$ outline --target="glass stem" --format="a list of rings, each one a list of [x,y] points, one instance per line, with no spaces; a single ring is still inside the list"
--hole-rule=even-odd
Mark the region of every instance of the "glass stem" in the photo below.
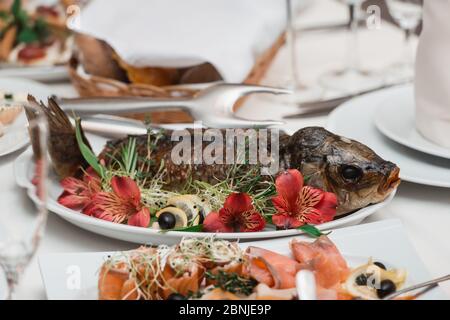
[[[411,38],[412,30],[410,29],[404,29],[404,42],[402,60],[403,60],[403,64],[408,67],[412,67],[414,59],[413,60],[411,45]]]
[[[296,32],[294,22],[294,16],[293,12],[294,10],[292,2],[294,0],[286,0],[286,10],[287,17],[286,15],[287,20],[286,31],[286,44],[288,52],[289,66],[289,76],[287,86],[291,89],[300,88],[301,86],[298,73],[297,57],[296,52]]]
[[[356,72],[359,70],[358,51],[359,46],[358,24],[359,23],[357,15],[358,15],[359,5],[353,4],[349,4],[349,25],[350,31],[348,49],[348,67],[349,71]]]
[[[17,282],[15,278],[13,277],[9,277],[9,275],[7,281],[8,285],[8,289],[7,300],[13,300],[13,296],[14,296],[15,289]]]
[[[16,286],[18,282],[19,276],[19,268],[18,266],[14,266],[7,264],[2,263],[0,266],[0,271],[3,271],[6,278],[8,288],[7,299],[8,300],[12,300],[14,296]]]

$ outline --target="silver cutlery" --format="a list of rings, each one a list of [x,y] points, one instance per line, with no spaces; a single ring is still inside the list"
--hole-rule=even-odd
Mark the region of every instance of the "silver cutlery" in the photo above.
[[[299,33],[308,32],[328,32],[339,31],[343,30],[348,29],[349,24],[344,22],[342,23],[331,23],[316,25],[309,26],[297,28],[295,31]]]
[[[57,98],[55,99],[62,109],[69,113],[73,112],[79,115],[106,114],[115,115],[129,113],[140,113],[163,109],[172,108],[183,109],[189,112],[193,116],[195,120],[201,121],[207,126],[217,128],[235,128],[266,127],[278,125],[282,125],[283,121],[265,120],[250,120],[237,117],[234,113],[234,106],[239,99],[250,94],[258,93],[277,94],[287,94],[291,92],[286,89],[264,86],[236,84],[219,83],[206,88],[200,91],[191,98],[171,98],[164,99],[158,98],[136,97],[122,97],[78,98],[71,99]]]
[[[397,291],[383,298],[382,300],[391,300],[404,294],[418,289],[425,288],[425,289],[414,295],[414,297],[418,297],[418,296],[423,294],[438,286],[438,283],[450,280],[450,274],[448,274],[448,275],[431,280],[408,287]]]
[[[109,115],[94,115],[90,116],[83,116],[81,123],[83,131],[111,138],[121,138],[128,135],[145,135],[150,128],[141,121],[127,118]],[[74,117],[68,114],[72,124],[75,124]],[[157,127],[153,123],[151,129],[156,129]]]
[[[299,300],[317,300],[316,291],[316,284],[314,275],[311,271],[305,270],[300,270],[296,275],[296,284],[297,292]],[[408,287],[397,291],[381,299],[382,300],[392,300],[396,298],[409,292],[421,289],[423,289],[416,293],[411,296],[413,298],[417,298],[422,295],[428,292],[437,287],[438,287],[438,283],[450,280],[450,274],[445,276],[434,279],[414,285]]]

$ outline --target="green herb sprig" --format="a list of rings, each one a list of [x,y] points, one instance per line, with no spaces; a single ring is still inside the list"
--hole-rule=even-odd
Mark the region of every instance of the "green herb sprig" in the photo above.
[[[84,158],[93,169],[99,174],[102,179],[106,179],[106,168],[102,165],[99,162],[97,157],[93,152],[84,142],[82,133],[81,128],[81,121],[78,117],[75,121],[76,126],[75,130],[76,136],[76,138],[80,151]]]
[[[27,11],[22,8],[22,0],[14,0],[14,1],[11,7],[11,14],[5,13],[2,14],[2,19],[9,22],[5,29],[9,28],[11,25],[15,25],[18,30],[16,41],[19,43],[25,43],[27,44],[35,42],[39,42],[44,40],[48,37],[49,33],[49,28],[47,22],[41,18],[34,20],[28,15]]]
[[[235,273],[229,273],[222,271],[224,270],[219,270],[215,275],[210,272],[206,272],[205,275],[207,279],[213,280],[216,282],[215,287],[222,289],[222,290],[230,292],[234,294],[241,294],[246,296],[250,295],[257,284],[256,280],[250,278],[246,278],[242,277]]]

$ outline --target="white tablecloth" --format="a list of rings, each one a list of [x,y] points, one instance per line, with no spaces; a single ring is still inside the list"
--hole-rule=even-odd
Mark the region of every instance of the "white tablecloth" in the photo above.
[[[397,218],[401,219],[414,246],[433,277],[449,274],[450,268],[450,193],[449,189],[429,187],[403,182],[394,200],[381,211],[370,217],[367,221],[374,221],[389,218]],[[46,234],[38,253],[105,251],[122,250],[134,248],[136,245],[106,238],[80,229],[66,222],[55,215],[50,213]],[[330,33],[304,34],[299,37],[299,51],[301,73],[305,83],[313,83],[321,72],[340,65],[339,61],[345,61],[345,38],[343,33],[334,32]],[[384,22],[379,30],[364,31],[361,38],[361,52],[363,65],[373,68],[383,68],[400,56],[402,33]],[[1,208],[5,210],[14,210],[23,218],[30,209],[32,204],[14,183],[12,161],[16,155],[12,155],[0,160],[0,173],[2,184],[0,197],[16,196],[18,204],[13,208]],[[243,117],[279,119],[282,114],[295,113],[295,107],[282,105],[266,98],[250,99],[239,112]],[[27,269],[15,296],[22,299],[46,299],[45,293],[40,275],[36,256]],[[305,13],[301,24],[319,23],[323,21],[337,20],[345,21],[346,9],[337,3],[324,0]],[[280,83],[286,71],[286,52],[282,49],[274,62],[265,82],[273,84]],[[289,121],[286,127],[291,130],[310,125],[325,125],[326,117],[322,116]],[[51,84],[54,94],[73,97],[76,93],[70,84]],[[450,294],[450,282],[442,286]]]

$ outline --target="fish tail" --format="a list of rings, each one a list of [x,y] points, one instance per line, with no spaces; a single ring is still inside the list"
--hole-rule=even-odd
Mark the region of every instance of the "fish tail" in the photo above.
[[[48,149],[52,163],[54,169],[60,178],[64,178],[70,176],[76,176],[80,173],[80,169],[89,166],[82,155],[77,142],[75,130],[69,118],[52,97],[48,99],[47,107],[42,101],[38,102],[33,96],[29,95],[28,98],[29,103],[45,115],[48,123],[49,132]],[[37,144],[36,133],[30,132],[31,139],[33,144],[33,149],[39,150]],[[29,120],[36,116],[32,110],[26,113]],[[81,132],[84,141],[87,146],[92,149],[83,132]]]

